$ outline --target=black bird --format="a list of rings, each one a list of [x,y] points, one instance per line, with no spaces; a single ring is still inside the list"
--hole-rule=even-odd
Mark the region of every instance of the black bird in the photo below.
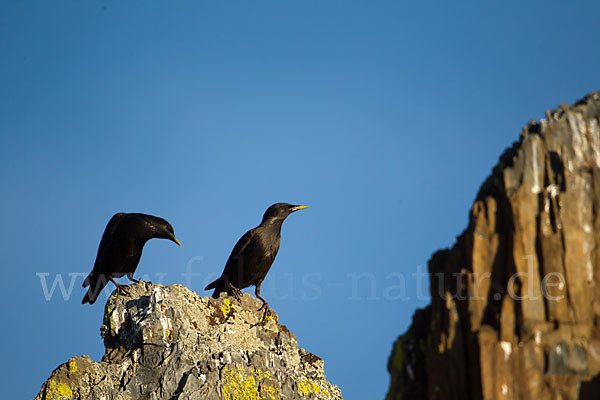
[[[83,287],[90,287],[82,300],[82,304],[88,303],[92,304],[96,301],[97,297],[109,280],[115,284],[118,289],[123,290],[122,286],[117,283],[113,278],[118,278],[126,275],[132,282],[140,282],[132,277],[141,257],[143,247],[147,241],[153,238],[159,238],[168,239],[181,246],[180,242],[176,239],[172,226],[164,219],[150,215],[138,213],[117,213],[110,220],[107,225],[102,237],[93,269],[84,281]]]
[[[212,298],[218,298],[220,293],[225,291],[234,295],[240,301],[242,294],[240,289],[255,285],[255,294],[263,303],[260,309],[265,308],[265,316],[269,311],[269,304],[260,294],[261,285],[269,270],[275,258],[280,246],[280,235],[283,222],[291,213],[309,207],[300,205],[293,205],[285,203],[278,203],[269,207],[263,217],[261,224],[243,235],[232,250],[221,277],[207,286],[204,290],[215,289]]]

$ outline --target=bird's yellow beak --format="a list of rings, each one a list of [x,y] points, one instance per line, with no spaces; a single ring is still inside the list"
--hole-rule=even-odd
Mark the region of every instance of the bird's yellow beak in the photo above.
[[[178,239],[174,237],[173,238],[174,242],[178,244],[180,247],[182,246]]]
[[[303,209],[309,208],[309,206],[301,205],[297,206],[296,206],[292,208],[292,211],[297,211]]]

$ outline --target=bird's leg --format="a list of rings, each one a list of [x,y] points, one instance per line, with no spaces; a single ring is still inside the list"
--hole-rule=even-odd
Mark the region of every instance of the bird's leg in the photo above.
[[[240,303],[242,300],[243,295],[242,291],[238,288],[232,285],[231,284],[230,289],[235,299],[239,301]]]
[[[256,311],[260,311],[264,308],[265,310],[262,318],[261,321],[266,321],[267,316],[271,315],[268,302],[260,295],[260,290],[262,282],[259,282],[256,286],[255,290],[255,294],[257,298],[261,300],[264,304]]]
[[[233,296],[233,297],[241,303],[243,295],[243,294],[240,289],[234,286],[226,275],[223,275],[222,278],[228,290]]]
[[[137,283],[144,282],[141,278],[138,280],[133,277],[133,272],[132,272],[128,274],[127,275],[128,279],[133,282]]]
[[[128,289],[125,286],[118,284],[110,275],[108,279],[117,287],[117,291],[122,293],[127,294],[129,293]]]

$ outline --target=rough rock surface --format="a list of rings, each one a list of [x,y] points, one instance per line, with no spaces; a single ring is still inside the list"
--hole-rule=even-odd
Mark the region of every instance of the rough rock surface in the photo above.
[[[94,400],[157,399],[245,399],[342,399],[340,390],[325,379],[323,360],[298,346],[297,339],[284,325],[278,325],[275,312],[261,324],[262,312],[257,311],[261,303],[249,294],[244,294],[241,304],[223,296],[219,299],[200,297],[181,285],[166,286],[141,283],[129,286],[129,294],[113,294],[107,302],[101,331],[106,349],[102,362],[95,362],[87,356],[72,358],[57,368],[43,385],[36,399],[90,399]]]
[[[450,399],[556,399],[599,398],[600,389],[600,92],[591,94],[573,106],[562,105],[540,121],[532,121],[522,132],[519,140],[502,155],[499,162],[481,188],[473,205],[468,226],[452,248],[435,253],[429,263],[431,304],[427,309],[417,311],[410,329],[396,341],[388,366],[392,378],[387,400],[407,398]]]

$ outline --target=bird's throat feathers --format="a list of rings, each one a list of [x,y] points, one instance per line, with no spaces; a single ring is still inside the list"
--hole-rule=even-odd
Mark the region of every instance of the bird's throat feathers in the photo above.
[[[282,225],[285,219],[283,219],[275,217],[271,217],[269,218],[264,218],[260,226],[265,230],[268,231],[275,232],[280,235]]]

